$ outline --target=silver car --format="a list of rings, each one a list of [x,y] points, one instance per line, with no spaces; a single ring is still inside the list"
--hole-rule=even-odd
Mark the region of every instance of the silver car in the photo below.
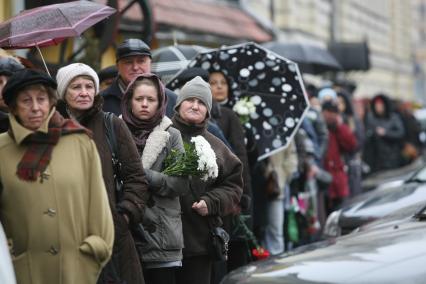
[[[301,247],[291,252],[263,261],[256,262],[236,270],[227,275],[221,283],[226,284],[241,284],[296,283],[301,284],[326,283],[330,284],[341,283],[349,284],[370,283],[396,284],[403,283],[426,283],[426,273],[425,265],[426,261],[426,213],[425,201],[419,204],[411,205],[409,209],[404,208],[376,222],[371,223],[348,235]],[[418,210],[415,214],[408,217],[406,211]]]

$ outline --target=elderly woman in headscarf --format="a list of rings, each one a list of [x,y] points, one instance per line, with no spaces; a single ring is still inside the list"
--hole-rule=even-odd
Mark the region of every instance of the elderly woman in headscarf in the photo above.
[[[164,88],[159,78],[152,74],[140,75],[131,82],[123,97],[121,107],[123,119],[131,131],[141,157],[141,161],[147,176],[149,187],[150,197],[147,203],[144,220],[134,235],[144,271],[144,275],[146,283],[175,283],[175,269],[182,266],[182,257],[183,239],[180,202],[178,196],[188,192],[188,178],[170,176],[163,173],[166,158],[174,151],[184,152],[183,142],[179,131],[173,127],[170,119],[165,115],[167,103]]]
[[[0,135],[0,220],[4,227],[9,244],[18,283],[96,283],[101,269],[110,258],[114,237],[113,222],[102,176],[100,160],[94,143],[86,129],[72,120],[65,119],[55,110],[56,100],[56,83],[49,75],[33,70],[25,70],[17,72],[10,77],[3,91],[3,98],[9,109],[10,128],[8,132]]]
[[[216,163],[218,168],[218,176],[209,178],[205,181],[194,176],[190,181],[190,192],[181,197],[181,201],[184,241],[185,246],[183,252],[183,268],[178,274],[177,283],[210,283],[211,270],[213,259],[208,250],[210,227],[221,225],[221,217],[238,213],[243,184],[242,179],[242,165],[240,160],[218,139],[206,131],[212,105],[212,96],[210,85],[198,76],[185,84],[180,91],[175,108],[176,112],[172,120],[174,125],[181,133],[183,140],[188,143],[195,137],[200,136],[205,139],[207,143],[206,147],[214,151],[216,159],[209,163]]]
[[[133,238],[129,229],[134,224],[141,222],[147,197],[147,185],[142,166],[138,157],[138,153],[130,132],[123,121],[116,116],[108,117],[102,110],[102,97],[98,95],[99,89],[99,79],[97,74],[90,66],[80,63],[73,63],[59,69],[56,77],[58,84],[58,93],[65,115],[75,119],[93,132],[93,138],[100,155],[103,177],[108,195],[115,226],[115,240],[112,258],[103,271],[97,283],[116,283],[122,281],[129,283],[143,283],[143,275]],[[115,156],[120,164],[120,168],[113,167],[112,156],[116,150]],[[122,182],[122,187],[118,192],[116,182]],[[113,129],[108,137],[107,133],[108,124]],[[108,144],[113,144],[113,138],[116,142],[116,149]],[[121,181],[115,179],[118,174]]]

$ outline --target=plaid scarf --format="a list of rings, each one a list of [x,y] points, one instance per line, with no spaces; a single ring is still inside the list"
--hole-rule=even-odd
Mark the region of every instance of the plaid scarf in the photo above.
[[[36,181],[39,175],[42,183],[44,178],[43,173],[47,167],[51,159],[53,148],[58,142],[61,136],[76,133],[85,133],[91,137],[91,132],[76,122],[70,119],[64,119],[56,110],[49,122],[49,126],[48,133],[36,132],[32,133],[23,140],[22,144],[28,146],[28,147],[17,167],[17,174],[20,179],[27,181]],[[9,128],[9,135],[14,139],[13,129]]]

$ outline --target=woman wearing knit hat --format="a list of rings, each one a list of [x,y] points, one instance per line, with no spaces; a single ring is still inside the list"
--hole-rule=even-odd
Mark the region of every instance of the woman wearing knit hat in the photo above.
[[[172,120],[174,125],[181,133],[183,140],[188,143],[194,137],[200,135],[206,139],[215,153],[219,174],[217,178],[205,181],[194,177],[190,180],[190,193],[181,197],[182,216],[184,240],[183,259],[183,267],[177,274],[177,283],[210,283],[212,266],[214,260],[209,254],[208,250],[210,227],[222,225],[221,218],[229,214],[234,214],[238,213],[243,184],[242,179],[242,165],[239,159],[218,139],[207,131],[206,128],[212,105],[212,96],[210,85],[201,78],[197,76],[182,87],[178,96],[175,108],[176,112]]]
[[[129,85],[122,99],[121,105],[122,117],[132,133],[140,155],[149,186],[150,195],[147,205],[142,225],[134,235],[144,271],[145,282],[149,284],[175,283],[175,269],[182,266],[182,257],[183,239],[180,202],[179,196],[187,193],[189,188],[187,178],[169,176],[162,173],[166,157],[173,151],[184,152],[183,142],[179,131],[173,127],[170,119],[165,115],[167,102],[163,86],[159,78],[155,75],[149,73],[136,77]]]
[[[134,241],[129,230],[129,224],[137,224],[141,221],[147,196],[147,185],[142,166],[138,157],[138,153],[130,132],[122,120],[114,116],[112,122],[117,148],[116,156],[121,164],[120,177],[123,183],[122,188],[118,195],[116,190],[115,173],[112,161],[112,151],[109,145],[106,130],[106,126],[109,121],[102,110],[102,97],[98,95],[99,87],[99,79],[95,71],[87,65],[80,63],[74,63],[59,69],[56,77],[58,84],[57,92],[65,115],[75,119],[81,124],[91,130],[101,159],[103,176],[109,199],[115,227],[115,239],[112,258],[100,275],[98,283],[122,283],[118,281],[129,283],[143,283],[143,276]]]
[[[0,221],[4,227],[8,242],[18,283],[61,283],[65,284],[80,283],[88,283],[95,284],[101,269],[110,258],[114,237],[113,221],[102,176],[100,160],[95,145],[88,130],[72,120],[63,118],[55,109],[56,101],[56,82],[48,75],[38,71],[27,69],[15,73],[10,77],[3,91],[4,100],[9,108],[10,127],[7,133],[0,134]]]

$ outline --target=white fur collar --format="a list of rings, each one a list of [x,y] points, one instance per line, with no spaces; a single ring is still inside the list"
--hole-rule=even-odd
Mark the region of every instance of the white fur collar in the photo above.
[[[145,147],[142,154],[142,164],[144,168],[151,168],[154,163],[157,160],[158,156],[166,145],[170,137],[170,133],[166,130],[172,125],[172,121],[168,117],[164,116],[160,124],[155,127],[148,137],[146,143]]]

